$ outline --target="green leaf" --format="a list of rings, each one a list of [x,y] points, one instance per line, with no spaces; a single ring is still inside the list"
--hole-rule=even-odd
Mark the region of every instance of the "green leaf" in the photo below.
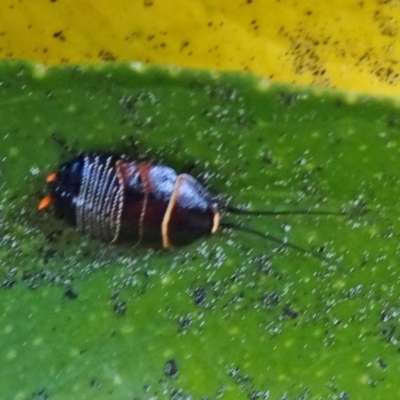
[[[399,147],[400,110],[398,100],[277,84],[246,74],[209,72],[125,64],[105,64],[87,67],[45,67],[23,63],[0,63],[1,194],[0,301],[0,397],[7,399],[151,399],[242,399],[340,399],[365,398],[384,399],[400,397],[398,378],[400,291],[398,200],[400,196]],[[250,210],[300,210],[343,211],[344,215],[223,216],[225,220],[251,227],[305,249],[305,253],[244,232],[223,231],[187,247],[167,252],[101,243],[79,233],[49,212],[38,212],[37,204],[46,191],[45,177],[69,156],[51,137],[55,133],[76,150],[111,150],[144,156],[198,177],[211,192]]]

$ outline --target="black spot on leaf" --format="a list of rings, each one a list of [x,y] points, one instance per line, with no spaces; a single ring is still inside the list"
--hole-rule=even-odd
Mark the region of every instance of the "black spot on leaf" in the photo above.
[[[171,359],[167,361],[164,366],[164,375],[170,378],[175,379],[177,378],[178,374],[178,366],[175,360],[173,359]]]

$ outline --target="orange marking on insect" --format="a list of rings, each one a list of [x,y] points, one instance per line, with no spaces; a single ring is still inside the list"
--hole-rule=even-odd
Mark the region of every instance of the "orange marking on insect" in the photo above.
[[[219,226],[220,222],[220,213],[218,212],[214,212],[213,220],[213,224],[211,232],[213,235],[216,232]]]
[[[37,209],[42,210],[46,208],[51,204],[52,200],[53,200],[51,196],[45,196],[40,202]]]
[[[56,173],[52,173],[48,175],[46,179],[46,182],[49,183],[50,183],[54,182],[57,178],[57,174]]]
[[[136,164],[130,165],[133,163],[129,163],[124,160],[118,160],[116,163],[116,168],[118,175],[118,179],[119,179],[122,186],[125,187],[130,178],[134,176],[137,172],[138,168]]]
[[[145,192],[145,194],[149,194],[153,189],[153,185],[150,179],[150,171],[152,167],[152,165],[146,162],[141,162],[139,165],[139,173],[143,183],[143,187]]]

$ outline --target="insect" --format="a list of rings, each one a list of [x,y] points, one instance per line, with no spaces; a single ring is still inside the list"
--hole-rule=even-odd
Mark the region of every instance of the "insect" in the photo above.
[[[187,245],[200,238],[213,234],[221,227],[238,229],[256,235],[306,253],[304,249],[262,232],[238,225],[221,221],[221,211],[242,214],[265,215],[278,214],[332,214],[332,213],[301,211],[276,212],[272,211],[248,211],[229,206],[222,206],[195,178],[188,174],[179,174],[170,167],[143,161],[136,161],[123,154],[112,154],[97,152],[80,154],[60,166],[58,170],[47,177],[50,192],[39,203],[38,210],[43,210],[52,204],[58,216],[65,219],[88,235],[106,242],[128,242],[134,245],[143,244],[167,249]]]

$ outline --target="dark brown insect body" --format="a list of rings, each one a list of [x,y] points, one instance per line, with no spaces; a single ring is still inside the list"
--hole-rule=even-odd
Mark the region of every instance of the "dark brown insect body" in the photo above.
[[[114,155],[102,153],[85,153],[62,165],[56,173],[50,175],[47,180],[50,185],[50,195],[45,197],[39,205],[42,210],[52,202],[58,215],[64,218],[88,235],[109,242],[129,242],[133,244],[143,244],[167,248],[186,245],[201,237],[214,233],[218,229],[220,216],[217,204],[199,182],[188,174],[178,174],[170,167],[144,162],[137,162],[123,155]]]

